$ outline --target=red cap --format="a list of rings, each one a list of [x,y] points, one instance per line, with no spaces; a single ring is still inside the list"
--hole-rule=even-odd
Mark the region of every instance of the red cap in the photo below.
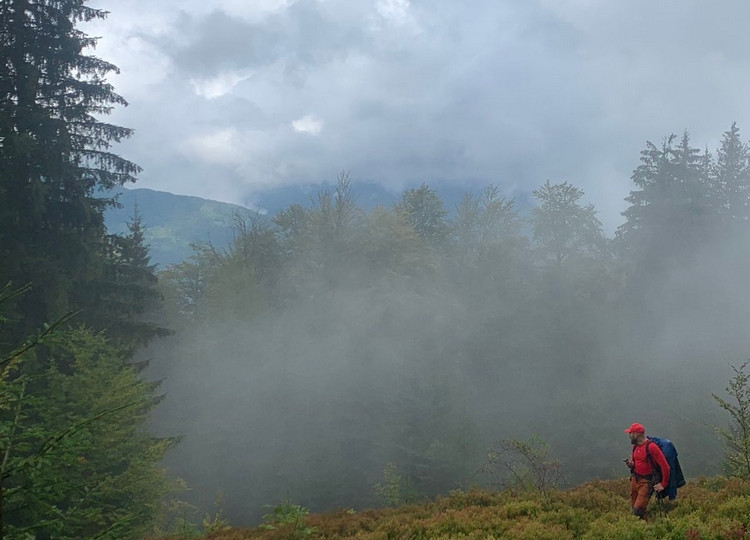
[[[625,429],[625,433],[645,433],[645,428],[639,423],[633,423],[629,428]]]

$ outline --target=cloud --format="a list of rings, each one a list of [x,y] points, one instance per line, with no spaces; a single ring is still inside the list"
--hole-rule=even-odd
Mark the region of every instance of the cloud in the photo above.
[[[319,135],[323,127],[323,122],[311,115],[307,115],[292,122],[293,129],[298,132],[313,135]]]
[[[229,165],[240,163],[242,161],[243,149],[243,144],[236,129],[232,128],[227,128],[210,133],[194,135],[185,140],[182,147],[186,156],[208,162]]]
[[[234,16],[237,16],[249,21],[256,22],[260,22],[269,17],[282,12],[294,3],[296,0],[253,0],[251,3],[246,0],[224,0],[220,2],[212,2],[211,5],[221,7],[221,9]]]
[[[103,38],[97,53],[124,68],[113,83],[133,105],[115,116],[122,124],[136,128],[135,154],[126,156],[147,167],[141,177],[143,187],[179,186],[183,193],[210,196],[202,168],[182,161],[188,147],[197,159],[228,163],[225,194],[233,189],[235,200],[243,200],[260,185],[321,182],[344,168],[356,179],[380,183],[390,188],[425,181],[480,186],[492,183],[530,192],[545,180],[568,181],[582,188],[604,213],[603,221],[616,223],[644,142],[689,128],[696,146],[713,145],[735,119],[744,130],[750,123],[743,90],[750,84],[747,32],[741,22],[750,17],[750,3],[732,0],[705,9],[696,0],[614,3],[574,0],[523,2],[478,0],[469,6],[446,0],[427,3],[415,0],[266,0],[262,2],[170,0],[158,4],[141,0],[124,3],[103,0],[111,20],[96,29]],[[227,147],[206,150],[221,140]]]
[[[409,16],[408,12],[409,6],[409,0],[378,0],[376,3],[376,9],[381,16],[397,24],[402,24],[408,20]]]
[[[417,22],[413,16],[410,9],[411,5],[409,0],[377,0],[375,4],[376,13],[390,24],[397,26],[407,26],[418,27]]]
[[[213,99],[224,95],[230,92],[240,82],[247,79],[250,75],[239,72],[223,72],[213,77],[205,79],[191,79],[190,82],[194,88],[197,95],[201,96],[207,99]]]

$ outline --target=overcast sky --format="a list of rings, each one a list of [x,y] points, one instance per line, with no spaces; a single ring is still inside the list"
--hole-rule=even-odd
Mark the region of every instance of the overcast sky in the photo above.
[[[83,27],[88,32],[102,37],[95,54],[120,66],[122,73],[109,79],[131,104],[112,115],[113,122],[136,129],[135,136],[116,150],[144,167],[137,186],[253,206],[255,195],[270,186],[332,181],[338,171],[348,170],[355,181],[377,182],[396,192],[421,182],[462,184],[474,189],[494,182],[509,196],[539,187],[545,180],[568,181],[583,189],[609,231],[622,222],[623,199],[631,188],[630,175],[647,140],[658,142],[666,135],[689,130],[695,146],[714,149],[733,120],[738,122],[744,140],[750,132],[750,66],[748,60],[750,1],[734,0],[720,2],[632,0],[218,0],[91,0],[89,4],[112,12],[107,20]]]

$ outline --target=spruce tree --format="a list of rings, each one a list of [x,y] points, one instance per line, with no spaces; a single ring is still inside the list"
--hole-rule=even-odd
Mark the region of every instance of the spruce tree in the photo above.
[[[717,160],[712,181],[712,192],[718,210],[721,214],[725,222],[738,221],[745,221],[750,219],[750,155],[747,145],[741,141],[738,126],[733,122],[731,128],[723,134],[721,145],[717,153]]]
[[[157,321],[163,298],[158,286],[158,279],[155,274],[156,265],[150,263],[149,248],[145,241],[143,220],[136,206],[132,219],[127,223],[128,233],[124,235],[107,235],[102,276],[80,293],[89,296],[77,298],[79,304],[87,306],[78,318],[90,327],[104,330],[113,344],[131,352],[145,345],[154,338],[167,336],[172,332],[160,326]]]
[[[154,438],[143,429],[149,413],[160,398],[154,396],[156,385],[139,378],[135,365],[123,368],[122,359],[104,337],[80,328],[54,334],[47,332],[3,360],[0,372],[0,462],[0,538],[140,538],[152,527],[160,509],[159,501],[169,490],[166,472],[157,464],[175,440]],[[47,368],[40,366],[31,346],[43,341],[48,348]]]
[[[14,325],[18,337],[67,311],[83,308],[80,301],[88,295],[80,293],[103,274],[107,244],[103,215],[104,208],[113,201],[96,197],[97,189],[108,189],[133,180],[139,166],[111,152],[110,146],[131,134],[131,130],[101,121],[96,116],[109,114],[113,106],[127,104],[107,81],[105,76],[118,70],[115,66],[85,52],[97,43],[78,28],[78,23],[106,17],[106,12],[86,6],[84,0],[7,0],[0,3],[0,137],[4,143],[0,151],[0,251],[0,283],[12,282],[18,286],[31,282],[33,290],[17,308],[22,324]]]
[[[163,474],[155,465],[171,442],[155,440],[143,431],[147,416],[156,401],[154,385],[139,378],[137,367],[126,363],[138,343],[161,331],[137,319],[157,295],[138,220],[131,224],[130,236],[116,237],[107,235],[102,212],[114,200],[98,197],[99,192],[132,181],[139,167],[111,152],[111,145],[130,135],[131,130],[100,121],[114,106],[127,104],[105,79],[118,68],[84,52],[97,43],[78,28],[80,22],[104,18],[107,13],[86,6],[84,0],[0,0],[0,141],[0,283],[31,284],[29,293],[11,298],[16,304],[0,327],[0,358],[7,358],[0,375],[0,439],[3,455],[2,488],[2,519],[0,536],[49,538],[140,537],[150,525],[166,487]],[[22,346],[23,354],[10,352],[39,326],[61,320],[61,314],[82,311],[74,320],[92,326],[68,331],[57,340],[47,340],[39,347]]]
[[[652,280],[691,259],[699,246],[703,244],[710,228],[711,216],[707,185],[708,181],[707,158],[690,145],[689,135],[686,131],[678,144],[674,135],[667,137],[660,148],[648,141],[646,149],[641,152],[641,165],[636,168],[631,178],[638,189],[631,192],[626,200],[631,204],[623,213],[627,221],[617,230],[618,240],[629,261],[631,278]]]

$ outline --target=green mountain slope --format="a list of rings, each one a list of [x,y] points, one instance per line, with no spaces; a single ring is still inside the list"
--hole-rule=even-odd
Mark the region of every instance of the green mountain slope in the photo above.
[[[116,191],[121,208],[110,208],[105,214],[105,222],[110,233],[122,233],[127,231],[127,222],[132,218],[136,205],[146,228],[145,235],[150,248],[151,261],[159,265],[159,269],[183,260],[192,254],[191,243],[210,241],[218,248],[223,248],[232,238],[232,225],[235,215],[247,218],[260,216],[256,212],[240,206],[189,196],[185,196],[146,189],[127,189],[121,188]]]

